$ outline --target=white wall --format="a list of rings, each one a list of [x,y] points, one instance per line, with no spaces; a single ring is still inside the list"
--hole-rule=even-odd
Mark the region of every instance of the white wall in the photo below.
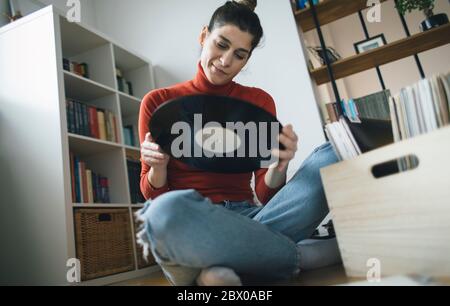
[[[158,88],[192,79],[195,74],[200,52],[198,37],[203,26],[207,24],[214,10],[225,2],[224,0],[193,0],[189,1],[173,0],[132,0],[128,1],[116,0],[95,0],[94,4],[97,20],[98,29],[126,47],[134,50],[152,60],[155,67],[156,81]],[[300,137],[300,148],[296,159],[291,165],[290,176],[300,163],[314,148],[325,141],[312,87],[289,1],[273,1],[261,1],[256,11],[260,16],[265,32],[264,46],[256,50],[248,66],[235,80],[243,84],[262,88],[271,94],[276,101],[280,120],[283,124],[292,123]]]
[[[22,15],[27,15],[39,9],[49,5],[54,5],[57,9],[65,14],[70,8],[67,4],[68,0],[13,0],[17,8],[21,11]],[[95,28],[96,26],[96,19],[95,12],[93,8],[95,0],[80,0],[81,10],[81,22]],[[7,0],[0,0],[5,1]]]

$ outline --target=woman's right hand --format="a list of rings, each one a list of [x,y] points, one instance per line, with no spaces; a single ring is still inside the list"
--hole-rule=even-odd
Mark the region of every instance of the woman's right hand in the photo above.
[[[170,160],[170,156],[164,153],[158,144],[155,143],[150,133],[147,133],[144,141],[141,145],[141,157],[144,162],[149,166],[156,170],[166,170],[168,164]]]

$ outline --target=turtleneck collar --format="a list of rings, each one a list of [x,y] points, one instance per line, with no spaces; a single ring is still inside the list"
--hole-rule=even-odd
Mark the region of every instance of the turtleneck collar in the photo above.
[[[235,85],[235,82],[231,81],[229,83],[222,85],[215,85],[210,82],[207,77],[200,62],[199,62],[197,66],[198,66],[198,70],[196,75],[194,79],[193,80],[193,85],[201,92],[206,94],[223,95],[229,95]]]

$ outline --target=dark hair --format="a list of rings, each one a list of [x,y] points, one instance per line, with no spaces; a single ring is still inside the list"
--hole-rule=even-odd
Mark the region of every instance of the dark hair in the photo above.
[[[254,37],[252,41],[252,52],[257,47],[263,35],[263,30],[258,15],[253,11],[257,4],[257,0],[238,0],[236,1],[228,1],[214,12],[208,27],[209,32],[210,32],[219,27],[229,24],[237,26],[242,31],[250,33]]]

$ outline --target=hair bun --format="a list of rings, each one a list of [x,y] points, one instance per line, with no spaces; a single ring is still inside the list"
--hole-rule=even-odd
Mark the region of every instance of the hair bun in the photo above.
[[[254,11],[256,9],[257,5],[257,0],[235,0],[233,1],[248,8],[252,11]]]

